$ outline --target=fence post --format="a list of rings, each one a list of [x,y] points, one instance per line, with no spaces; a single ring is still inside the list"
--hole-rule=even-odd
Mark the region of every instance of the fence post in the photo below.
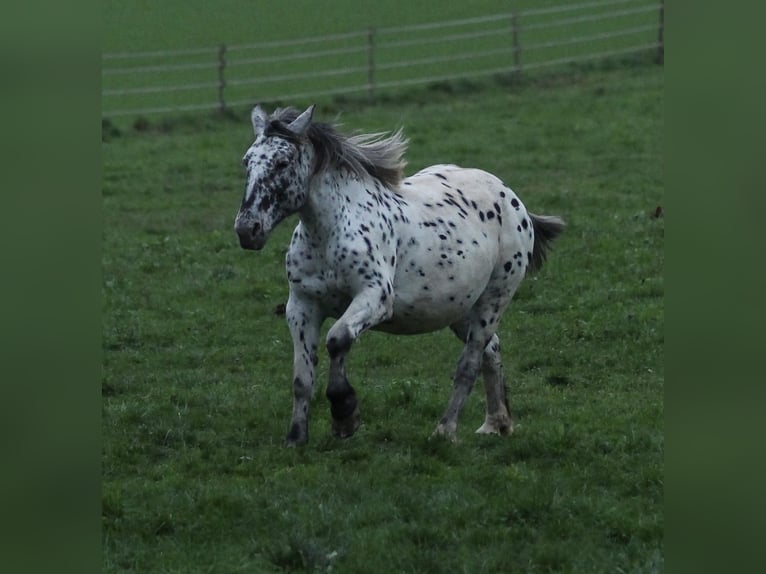
[[[518,16],[518,12],[513,12],[511,15],[511,23],[513,47],[513,70],[515,74],[521,74],[521,48],[519,35]]]
[[[664,0],[661,0],[660,3],[659,15],[658,36],[658,44],[656,60],[656,64],[664,64]]]
[[[374,99],[375,87],[375,56],[374,52],[375,46],[375,28],[373,27],[368,28],[367,41],[368,69],[368,76],[367,80],[368,94],[370,100]]]
[[[219,112],[225,112],[226,106],[224,95],[224,89],[226,84],[224,74],[224,70],[226,66],[225,54],[226,54],[226,44],[220,44],[218,52],[218,96]]]

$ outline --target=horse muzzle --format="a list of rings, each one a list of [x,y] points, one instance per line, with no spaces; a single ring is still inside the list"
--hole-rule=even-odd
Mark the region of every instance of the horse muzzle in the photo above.
[[[257,222],[251,222],[243,221],[237,218],[235,225],[235,230],[239,239],[240,245],[243,249],[252,250],[258,250],[262,249],[266,242],[266,235],[263,230],[263,226]]]

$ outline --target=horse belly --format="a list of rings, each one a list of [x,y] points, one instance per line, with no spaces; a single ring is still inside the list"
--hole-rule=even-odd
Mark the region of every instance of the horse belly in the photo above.
[[[465,298],[463,306],[453,303],[435,308],[433,301],[420,301],[411,303],[395,300],[393,317],[377,325],[374,329],[395,334],[416,334],[432,332],[445,328],[459,320],[465,315],[478,297],[478,294],[475,298],[471,297],[471,301]]]
[[[394,280],[394,307],[391,319],[379,325],[379,330],[395,333],[422,333],[435,331],[448,326],[465,316],[484,291],[489,280],[492,269],[489,263],[478,258],[459,265],[434,266],[427,270],[405,264],[404,269],[398,269]]]

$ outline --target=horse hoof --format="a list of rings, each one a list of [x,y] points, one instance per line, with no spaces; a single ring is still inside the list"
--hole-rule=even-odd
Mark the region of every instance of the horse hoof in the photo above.
[[[361,422],[360,413],[358,407],[354,409],[351,415],[343,419],[332,419],[332,431],[334,436],[345,439],[351,437],[359,429]]]
[[[305,440],[297,441],[286,439],[285,443],[285,447],[290,448],[298,448],[296,447],[304,446],[309,441]]]
[[[513,430],[513,421],[506,418],[502,420],[485,421],[475,432],[478,434],[493,434],[506,436],[512,434]]]
[[[293,423],[289,432],[285,440],[285,446],[290,447],[302,446],[308,443],[308,428],[303,428],[297,423]]]
[[[448,426],[440,423],[432,434],[430,438],[433,439],[442,439],[447,440],[452,443],[457,443],[457,438],[456,427]]]

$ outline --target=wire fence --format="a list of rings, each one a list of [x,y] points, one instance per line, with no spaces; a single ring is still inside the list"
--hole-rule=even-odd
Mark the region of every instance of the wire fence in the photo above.
[[[366,30],[322,36],[248,44],[174,50],[109,53],[102,54],[102,117],[107,117],[235,108],[259,103],[302,100],[365,92],[371,99],[384,90],[500,74],[522,74],[536,69],[647,52],[654,52],[657,63],[664,63],[664,0],[603,0],[469,18]]]

